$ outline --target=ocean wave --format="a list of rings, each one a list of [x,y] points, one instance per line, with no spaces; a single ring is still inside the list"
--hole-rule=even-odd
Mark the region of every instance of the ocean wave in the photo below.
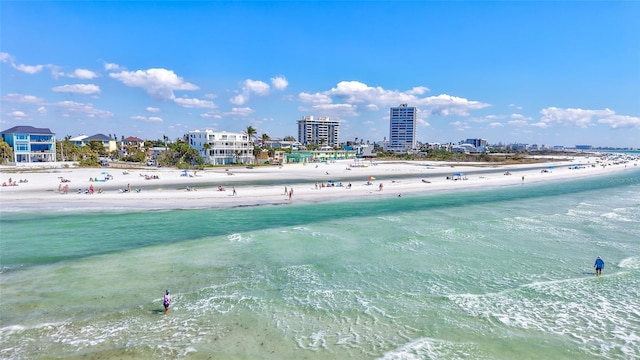
[[[638,257],[629,257],[620,261],[618,264],[619,267],[629,269],[633,269],[635,270],[640,269],[640,258]]]
[[[490,358],[480,352],[478,348],[474,344],[466,343],[458,343],[430,338],[419,338],[411,341],[393,350],[387,352],[377,359],[380,360],[395,360],[399,359],[406,360],[437,359],[476,359],[481,360]]]

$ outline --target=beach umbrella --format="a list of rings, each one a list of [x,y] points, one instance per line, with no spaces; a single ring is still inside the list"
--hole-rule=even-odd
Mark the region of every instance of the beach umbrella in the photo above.
[[[368,179],[370,180],[374,180],[377,179],[373,176],[369,176]]]

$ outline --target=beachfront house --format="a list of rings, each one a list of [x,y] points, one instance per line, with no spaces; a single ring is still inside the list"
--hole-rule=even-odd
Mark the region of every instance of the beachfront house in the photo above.
[[[323,149],[322,150],[300,151],[282,154],[284,157],[284,163],[300,163],[323,162],[352,159],[356,158],[356,152],[353,150],[345,150]]]
[[[30,126],[15,126],[0,133],[3,139],[13,150],[13,157],[12,162],[16,164],[21,163],[52,162],[56,162],[56,145],[55,134],[51,132],[49,128],[37,128]]]
[[[126,156],[130,154],[130,152],[140,151],[144,151],[144,140],[137,137],[123,137],[120,143],[120,156]]]
[[[206,164],[218,165],[239,164],[252,164],[256,161],[253,154],[254,144],[247,134],[222,131],[223,132],[217,132],[210,129],[205,130],[197,130],[189,131],[188,136],[189,145],[198,151]]]
[[[144,149],[144,140],[140,138],[136,137],[126,137],[121,140],[121,147],[124,148],[136,148],[142,150]]]
[[[78,146],[84,146],[88,145],[92,141],[97,141],[102,143],[105,150],[105,152],[111,152],[117,149],[117,143],[116,139],[110,137],[103,134],[94,134],[96,135],[89,136],[85,135],[81,135],[76,137],[70,138],[69,141]]]

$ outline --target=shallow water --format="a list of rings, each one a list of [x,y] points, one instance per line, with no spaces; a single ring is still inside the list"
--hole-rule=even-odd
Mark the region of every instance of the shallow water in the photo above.
[[[574,358],[640,359],[640,197],[640,171],[625,171],[622,175],[476,191],[366,201],[228,209],[134,212],[77,213],[69,210],[53,213],[7,213],[0,218],[2,271],[0,357],[16,359],[89,357],[94,358],[276,359],[289,358],[330,359],[449,359],[464,358],[485,359]],[[165,288],[172,289],[174,304],[170,313],[164,316],[161,299]],[[593,262],[599,254],[606,262],[604,276],[593,276]]]

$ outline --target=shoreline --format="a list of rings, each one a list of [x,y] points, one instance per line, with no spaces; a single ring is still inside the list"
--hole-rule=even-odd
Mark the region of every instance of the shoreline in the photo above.
[[[0,213],[48,211],[62,212],[97,211],[130,211],[225,208],[257,206],[271,206],[301,203],[310,204],[337,201],[349,201],[376,198],[413,196],[473,189],[486,189],[553,181],[569,180],[620,172],[626,169],[638,169],[638,159],[616,163],[610,160],[590,156],[551,162],[513,165],[503,165],[483,163],[458,163],[415,161],[379,161],[365,167],[353,167],[353,159],[315,164],[291,164],[269,167],[220,168],[192,171],[165,168],[135,169],[105,168],[76,168],[20,169],[16,171],[0,170],[0,183],[7,182],[10,177],[16,186],[0,186]],[[70,187],[65,195],[57,190],[65,185]],[[105,181],[90,181],[90,179],[102,179],[108,176],[113,178]],[[285,193],[285,186],[288,192],[293,188],[291,199]],[[84,193],[92,186],[94,194]],[[235,186],[237,194],[232,194]]]

